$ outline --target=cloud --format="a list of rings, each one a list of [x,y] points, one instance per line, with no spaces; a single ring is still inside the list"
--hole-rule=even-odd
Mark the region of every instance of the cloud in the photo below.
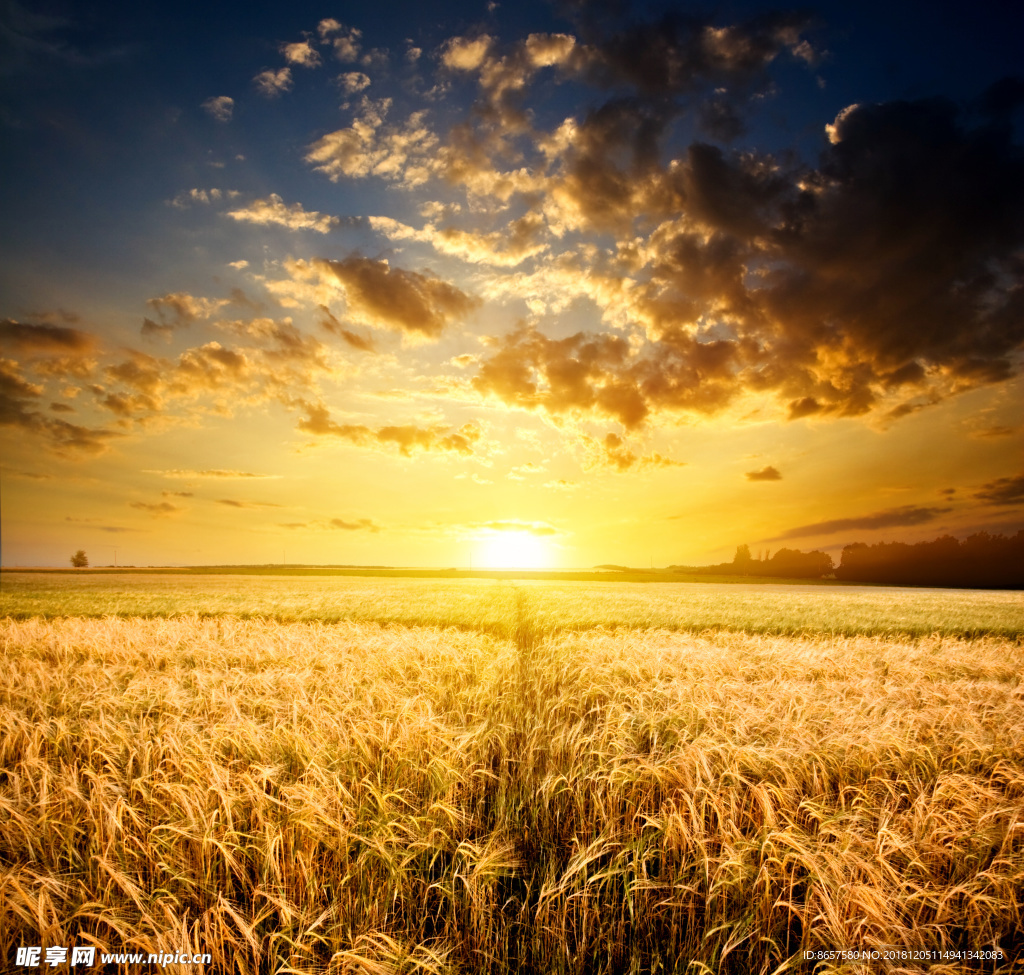
[[[992,505],[1011,505],[1024,504],[1024,474],[1014,476],[1002,477],[986,483],[973,496],[984,503]]]
[[[562,160],[544,209],[549,224],[588,230],[615,228],[628,235],[641,218],[658,224],[652,232],[621,248],[620,266],[633,274],[617,291],[595,291],[594,260],[579,263],[574,287],[595,299],[608,322],[631,319],[644,327],[646,340],[632,362],[598,364],[633,384],[639,394],[637,416],[687,411],[715,413],[744,393],[770,393],[788,407],[789,418],[859,416],[883,407],[894,419],[967,388],[1005,380],[1015,373],[1024,337],[1024,266],[1015,255],[1024,244],[1024,160],[1003,129],[968,129],[954,105],[940,100],[856,106],[836,120],[836,141],[825,149],[818,169],[786,168],[772,158],[695,143],[663,169],[652,154],[660,139],[659,119],[653,119],[645,135],[643,113],[630,104],[597,110],[552,150]],[[534,371],[555,348],[537,334],[515,338],[520,359],[532,353]],[[535,279],[547,289],[570,283],[569,268],[548,265]],[[919,398],[892,406],[892,399],[909,385]],[[624,150],[634,154],[632,170],[617,162]]]
[[[276,70],[268,69],[256,75],[253,79],[253,83],[257,91],[264,96],[270,98],[275,98],[288,91],[293,87],[293,82],[290,68],[285,67]]]
[[[263,347],[260,351],[265,365],[271,367],[265,379],[273,385],[275,369],[285,362],[307,369],[329,371],[330,367],[326,359],[326,347],[318,339],[298,329],[289,317],[279,320],[263,317],[259,317],[246,321],[221,321],[217,323],[219,327],[240,336],[256,339],[271,344],[270,348]],[[298,375],[294,373],[283,378],[294,379]]]
[[[100,531],[117,534],[128,533],[144,532],[147,530],[129,527],[105,525],[96,525],[94,526],[90,526]]]
[[[305,159],[334,183],[343,178],[375,176],[413,188],[426,182],[439,165],[435,151],[439,141],[437,136],[425,123],[426,111],[413,112],[403,124],[386,124],[385,119],[391,105],[391,99],[370,100],[364,96],[362,112],[349,127],[328,133],[309,146]]]
[[[0,401],[4,406],[4,414],[11,415],[23,408],[22,404],[40,396],[43,391],[43,387],[28,381],[18,372],[18,364],[11,360],[0,359]]]
[[[392,329],[407,334],[436,339],[449,324],[464,318],[480,303],[478,299],[428,272],[422,273],[391,267],[386,260],[374,260],[356,255],[340,261],[317,260],[315,265],[327,279],[335,283],[344,294],[348,316],[373,327]]]
[[[327,530],[356,531],[366,531],[373,534],[379,533],[382,528],[370,519],[365,518],[354,521],[348,521],[338,518],[333,518],[326,521],[279,523],[279,527],[294,530],[322,531]]]
[[[159,415],[164,424],[200,417],[211,410],[223,416],[232,416],[238,408],[275,400],[289,404],[298,393],[315,390],[318,377],[333,371],[328,348],[320,340],[296,328],[289,317],[279,320],[259,317],[248,320],[218,320],[215,327],[240,337],[245,345],[227,346],[215,340],[183,350],[176,359],[159,358],[129,348],[126,358],[103,368],[104,385],[95,384],[89,387],[101,405],[124,419],[147,424]]]
[[[536,213],[528,213],[508,224],[503,230],[485,234],[476,233],[453,227],[438,228],[430,222],[420,231],[389,217],[369,216],[370,227],[392,240],[414,240],[427,242],[439,253],[456,256],[468,262],[507,267],[512,267],[547,250],[549,245],[540,239],[546,231],[544,217]]]
[[[327,522],[327,527],[334,529],[348,531],[359,531],[364,530],[373,533],[377,533],[381,530],[372,520],[364,518],[354,522],[346,521],[342,519],[334,518]]]
[[[19,478],[33,480],[51,480],[56,479],[54,475],[42,473],[7,469],[3,469],[5,475]]]
[[[490,342],[497,349],[482,362],[478,374],[470,383],[480,394],[496,397],[507,404],[554,414],[599,412],[633,428],[646,418],[649,408],[634,384],[616,381],[616,373],[625,372],[631,353],[627,341],[619,336],[605,335],[589,337],[580,333],[563,340],[550,340],[532,327],[522,326],[510,335]]]
[[[1013,435],[1021,428],[1017,426],[994,425],[987,427],[978,429],[971,432],[970,436],[982,439],[994,439]]]
[[[361,351],[376,353],[377,349],[371,338],[362,336],[344,327],[337,317],[333,315],[325,305],[320,305],[319,310],[321,315],[320,324],[324,329],[337,335],[351,347]]]
[[[535,35],[507,46],[486,34],[451,38],[441,49],[442,82],[450,85],[467,75],[481,87],[472,112],[441,136],[426,111],[389,122],[390,101],[364,99],[351,126],[329,133],[309,148],[306,161],[333,180],[377,177],[409,187],[434,180],[466,192],[465,216],[458,225],[432,221],[419,229],[380,215],[369,222],[391,241],[427,243],[436,253],[491,267],[518,267],[530,257],[536,269],[525,276],[487,279],[487,297],[524,298],[534,315],[565,309],[573,293],[594,301],[603,322],[633,342],[628,359],[587,363],[547,342],[539,322],[484,361],[478,387],[494,396],[515,373],[523,382],[506,388],[517,405],[557,414],[572,410],[635,425],[684,413],[715,414],[745,395],[770,396],[791,420],[868,416],[899,420],[968,388],[1005,381],[1018,370],[1024,332],[1024,161],[1003,114],[968,114],[944,99],[849,105],[829,123],[816,166],[790,155],[728,149],[699,140],[679,147],[677,120],[689,112],[713,138],[727,141],[741,131],[748,111],[770,87],[770,67],[784,57],[811,64],[818,56],[803,35],[810,24],[805,15],[769,13],[731,24],[678,16],[641,24],[582,19],[580,35]],[[541,127],[535,107],[548,92],[532,76],[548,69],[608,93],[591,99],[589,111]],[[581,373],[570,406],[568,382],[549,385],[551,366]],[[482,221],[515,206],[516,219],[495,230]],[[576,340],[580,350],[617,335],[597,330]],[[997,107],[1017,97],[1011,85],[990,100]],[[599,399],[613,389],[623,404],[610,410]],[[615,233],[618,248],[611,257],[600,234]],[[568,249],[557,250],[570,231],[579,235]]]
[[[301,203],[286,205],[278,194],[270,194],[268,198],[256,200],[247,207],[227,212],[227,216],[235,220],[263,225],[277,224],[292,230],[310,229],[325,234],[340,222],[337,217],[322,214],[316,211],[305,211]]]
[[[197,479],[278,479],[283,475],[250,472],[226,469],[172,469],[162,470],[144,469],[143,473],[156,474],[167,478],[192,480]]]
[[[576,46],[576,38],[566,34],[545,34],[535,33],[529,35],[524,45],[532,65],[537,68],[554,66],[563,64],[569,59]]]
[[[214,340],[199,347],[190,348],[180,355],[174,374],[172,388],[181,395],[193,395],[200,391],[208,391],[239,388],[258,378],[245,352],[227,348]]]
[[[355,94],[364,90],[371,85],[371,80],[366,74],[356,71],[343,73],[339,75],[337,81],[340,87],[345,93],[350,95]]]
[[[160,517],[179,513],[182,509],[178,506],[166,501],[157,503],[137,502],[130,502],[129,506],[131,507],[149,512],[155,516]]]
[[[496,532],[524,532],[540,537],[558,535],[559,531],[547,523],[535,522],[507,521],[488,521],[480,524],[476,527]]]
[[[446,43],[442,55],[442,63],[446,67],[457,70],[472,71],[480,67],[486,56],[493,40],[489,35],[483,34],[474,38],[466,38],[460,37],[452,38]]]
[[[188,209],[194,204],[210,205],[219,201],[223,198],[233,199],[239,196],[240,192],[236,190],[223,190],[215,187],[210,189],[194,188],[187,191],[182,191],[169,201],[170,205],[178,209]]]
[[[523,325],[508,335],[490,340],[492,352],[483,358],[471,386],[483,395],[496,397],[507,404],[556,416],[593,417],[620,422],[627,430],[639,427],[655,412],[686,409],[712,414],[740,393],[733,377],[742,352],[737,343],[723,340],[701,342],[679,329],[666,333],[640,353],[622,335],[578,333],[563,339],[549,339],[533,326]]]
[[[604,468],[621,473],[628,471],[639,471],[676,466],[685,466],[685,463],[667,458],[656,452],[648,455],[639,455],[630,449],[623,438],[614,433],[607,433],[604,438],[596,439],[585,435],[581,438],[587,457],[584,466],[589,470]]]
[[[206,99],[201,106],[209,115],[217,121],[224,123],[231,122],[233,115],[234,101],[231,97],[222,95],[223,96],[214,96]]]
[[[785,540],[831,534],[839,532],[861,529],[870,530],[895,527],[906,527],[929,523],[952,510],[951,508],[943,508],[910,505],[862,516],[829,520],[797,527],[786,531],[770,540]]]
[[[145,302],[156,313],[158,322],[148,318],[144,318],[141,331],[144,336],[157,335],[169,337],[175,329],[189,326],[197,320],[208,318],[230,302],[226,299],[217,299],[199,298],[185,292],[176,292],[149,299]]]
[[[767,466],[759,470],[747,472],[745,475],[748,480],[753,481],[776,481],[782,479],[782,475],[777,469],[772,466]]]
[[[43,355],[84,355],[92,352],[96,345],[96,337],[90,333],[67,327],[47,324],[28,324],[9,319],[0,319],[0,347],[14,352]]]
[[[321,61],[319,54],[308,40],[283,44],[281,48],[282,53],[289,64],[310,68],[314,68],[320,65]]]
[[[247,501],[232,499],[217,499],[216,503],[235,508],[244,509],[253,509],[280,508],[284,506],[279,504],[263,502]]]
[[[348,62],[357,60],[360,54],[360,39],[363,33],[357,28],[352,27],[348,28],[333,18],[325,18],[319,22],[317,31],[322,43],[330,44],[338,61]]]
[[[33,408],[43,393],[43,387],[28,381],[20,374],[17,362],[0,358],[0,425],[19,429],[48,449],[62,455],[100,454],[107,449],[111,440],[120,436],[117,432],[102,428],[90,428],[47,416]]]
[[[363,424],[339,424],[332,420],[326,407],[321,404],[301,402],[300,406],[306,415],[298,421],[297,427],[300,431],[316,436],[330,436],[337,437],[353,445],[378,449],[396,447],[402,456],[409,457],[416,450],[427,452],[452,452],[468,456],[473,453],[473,448],[481,436],[480,427],[474,423],[466,423],[457,430],[443,426],[421,427],[413,424],[403,425],[388,425],[373,429]]]
[[[785,51],[804,60],[813,55],[809,44],[799,35],[809,24],[808,15],[773,11],[755,17],[743,23],[719,26],[695,16],[668,15],[657,21],[636,22],[606,30],[602,24],[590,22],[588,44],[580,64],[594,83],[605,86],[627,84],[640,94],[650,96],[688,94],[707,87],[746,88],[767,83],[766,68]]]

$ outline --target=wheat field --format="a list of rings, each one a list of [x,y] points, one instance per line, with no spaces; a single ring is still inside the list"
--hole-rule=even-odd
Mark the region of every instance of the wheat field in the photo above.
[[[1024,970],[1024,651],[1020,636],[885,635],[621,626],[551,626],[552,597],[535,587],[499,586],[491,593],[505,626],[461,627],[357,620],[286,622],[230,616],[7,618],[0,622],[0,957],[12,960],[18,945],[94,944],[101,950],[212,953],[214,971],[249,973],[555,973],[1008,972]],[[819,957],[815,952],[876,951],[875,960]]]

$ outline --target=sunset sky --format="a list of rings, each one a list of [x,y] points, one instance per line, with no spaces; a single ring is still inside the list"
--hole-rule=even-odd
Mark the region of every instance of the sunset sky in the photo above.
[[[1024,84],[1019,69],[1024,7],[1015,2],[961,4],[961,19],[943,18],[934,3],[716,4],[512,3],[42,3],[0,6],[0,444],[3,565],[65,565],[76,548],[106,564],[315,563],[439,566],[696,564],[730,559],[737,546],[838,550],[850,541],[913,540],[1024,528]]]

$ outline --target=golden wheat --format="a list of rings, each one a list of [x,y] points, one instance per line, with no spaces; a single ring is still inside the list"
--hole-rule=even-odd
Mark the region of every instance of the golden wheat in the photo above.
[[[106,951],[212,952],[217,971],[366,973],[920,971],[1013,971],[1024,946],[1024,647],[1008,639],[797,637],[645,630],[542,633],[522,597],[505,636],[441,628],[184,618],[3,621],[0,728],[0,957],[11,959],[18,945],[94,944]],[[1001,950],[1002,962],[804,961],[806,949]]]
[[[602,627],[700,631],[718,629],[769,634],[909,635],[1002,636],[1017,639],[1024,635],[1024,594],[1017,591],[906,589],[836,585],[801,586],[772,584],[519,582],[515,585],[487,580],[368,578],[210,574],[27,572],[0,572],[0,615],[14,618],[87,616],[166,617],[179,614],[224,615],[278,620],[327,622],[348,621],[465,628],[511,635],[518,600],[527,599],[531,624],[545,632]]]

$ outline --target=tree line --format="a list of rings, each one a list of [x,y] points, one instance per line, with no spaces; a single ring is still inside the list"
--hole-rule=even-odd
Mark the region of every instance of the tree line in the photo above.
[[[821,578],[833,576],[841,581],[962,588],[1024,588],[1024,529],[1011,536],[977,533],[962,540],[946,535],[931,541],[917,543],[885,542],[870,544],[859,542],[844,546],[838,566],[827,553],[817,550],[806,552],[782,547],[773,554],[766,552],[755,558],[746,544],[738,546],[733,562],[697,567],[671,566],[675,570],[700,573],[795,578]]]
[[[946,535],[929,542],[910,544],[896,542],[875,544],[855,543],[844,547],[841,562],[835,571],[836,578],[843,580],[910,585],[973,588],[1024,588],[1024,529],[1009,537],[980,532],[962,540]]]

